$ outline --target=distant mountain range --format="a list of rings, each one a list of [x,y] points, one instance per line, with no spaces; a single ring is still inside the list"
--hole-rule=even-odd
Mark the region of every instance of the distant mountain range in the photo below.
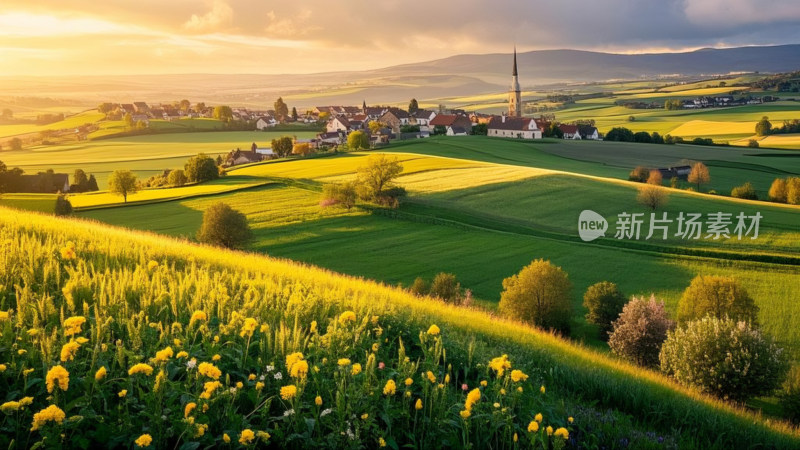
[[[301,108],[324,104],[360,104],[364,99],[370,104],[402,103],[413,97],[432,100],[505,92],[508,86],[512,63],[511,53],[497,54],[459,55],[437,60],[355,72],[336,72],[296,75],[216,74],[150,75],[64,77],[0,77],[0,96],[70,98],[91,105],[99,101],[128,102],[138,100],[157,102],[187,98],[193,100],[265,108],[269,108],[279,95],[292,105]],[[680,53],[619,54],[574,50],[546,50],[518,53],[518,62],[521,84],[524,90],[549,85],[617,80],[651,79],[661,77],[682,77],[686,78],[744,72],[776,73],[800,70],[800,44],[720,49],[705,49]]]

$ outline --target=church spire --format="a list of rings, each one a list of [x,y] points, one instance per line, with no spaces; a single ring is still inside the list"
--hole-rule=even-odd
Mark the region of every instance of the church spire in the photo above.
[[[517,59],[516,48],[514,45],[513,69],[512,76],[518,76],[517,63]]]

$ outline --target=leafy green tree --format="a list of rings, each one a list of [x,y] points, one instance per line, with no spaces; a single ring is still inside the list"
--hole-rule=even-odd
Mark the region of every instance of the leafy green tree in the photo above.
[[[231,107],[226,105],[219,105],[214,108],[213,113],[213,118],[219,120],[223,122],[230,122],[233,118],[233,112]]]
[[[442,273],[437,274],[430,286],[429,295],[444,300],[445,302],[458,304],[461,300],[461,287],[454,274],[446,273],[442,272]]]
[[[1,113],[0,116],[2,119],[9,120],[13,119],[13,112],[12,110],[8,108],[4,108]]]
[[[769,135],[772,129],[772,125],[767,116],[763,116],[761,120],[757,123],[755,127],[755,131],[756,135],[761,136],[765,136]]]
[[[447,130],[446,131],[446,127],[442,125],[435,125],[434,127],[433,134],[436,135],[445,135]]]
[[[271,147],[274,153],[279,157],[285,157],[289,155],[292,151],[294,146],[294,142],[292,137],[288,136],[282,136],[282,137],[271,140]]]
[[[649,184],[657,186],[661,186],[663,182],[663,177],[660,171],[655,169],[651,170],[650,171],[646,183]]]
[[[392,186],[392,182],[402,173],[403,167],[396,157],[390,157],[385,154],[373,154],[368,157],[365,164],[357,169],[357,190],[360,196],[363,200],[372,201],[378,200],[385,195],[385,191]]]
[[[665,142],[663,137],[657,132],[653,132],[651,135],[651,142],[655,144],[664,144]]]
[[[752,139],[748,140],[748,147],[751,148],[759,148],[760,146],[759,141],[755,139]]]
[[[127,195],[134,194],[139,191],[139,186],[137,178],[135,174],[129,170],[115,170],[110,176],[108,180],[108,188],[111,193],[123,196],[124,202],[127,202]]]
[[[678,99],[670,99],[665,101],[665,109],[668,110],[677,110],[682,109],[683,105],[682,101]]]
[[[368,130],[369,128],[371,134],[375,134],[379,132],[379,131],[385,126],[381,123],[377,121],[373,120],[368,122]]]
[[[188,111],[189,110],[191,106],[191,102],[187,99],[184,99],[179,102],[179,108],[184,111]]]
[[[559,267],[555,266],[548,261],[540,259],[532,262],[517,274],[503,280],[503,290],[498,308],[502,314],[514,319],[523,321],[545,329],[552,329],[565,334],[569,334],[572,311],[571,302],[571,284],[566,273]]]
[[[644,131],[639,131],[641,132],[636,132],[633,137],[634,141],[634,142],[645,143],[652,143],[652,138],[650,134],[648,132]]]
[[[105,102],[98,105],[98,112],[103,114],[106,115],[110,113],[114,110],[114,106],[113,104],[108,102]]]
[[[219,178],[219,170],[213,158],[212,158],[202,153],[191,158],[185,163],[184,170],[186,176],[189,182],[194,182],[196,183],[208,181]]]
[[[408,113],[412,115],[417,113],[419,110],[419,106],[417,100],[414,98],[412,98],[409,104],[408,109]]]
[[[297,121],[298,117],[299,117],[298,114],[296,107],[292,107],[291,114],[293,121]]]
[[[643,367],[656,367],[659,362],[659,353],[668,331],[674,327],[674,323],[669,317],[662,302],[658,302],[652,295],[649,299],[635,297],[624,306],[619,318],[612,323],[613,330],[609,337],[609,347],[613,353]]]
[[[697,275],[691,282],[684,292],[678,304],[678,321],[682,323],[698,319],[708,315],[718,318],[728,317],[734,320],[739,320],[757,324],[758,307],[747,291],[733,277]]]
[[[73,176],[73,184],[75,187],[77,192],[87,192],[89,189],[89,180],[84,170],[80,169],[75,169]]]
[[[333,206],[339,206],[350,210],[355,204],[357,195],[355,187],[353,183],[347,183],[339,184],[332,183],[323,185],[323,191],[322,198],[320,205],[324,207]]]
[[[167,180],[170,185],[177,187],[184,186],[188,182],[188,178],[184,170],[178,169],[170,171]]]
[[[279,121],[283,122],[288,118],[289,112],[288,106],[283,100],[281,96],[274,102],[274,107],[275,113]]]
[[[754,397],[770,394],[780,385],[789,368],[787,357],[771,338],[765,336],[749,323],[715,317],[705,317],[700,320],[694,321],[669,333],[661,349],[660,358],[661,370],[681,383],[722,399],[742,402]]]
[[[91,192],[98,191],[99,187],[95,177],[92,173],[89,177],[87,185],[87,191]]]
[[[409,289],[411,293],[420,296],[424,296],[429,294],[430,290],[430,283],[421,277],[417,277]]]
[[[472,127],[472,134],[475,135],[480,135],[484,136],[488,135],[488,125],[485,123],[480,123]]]
[[[709,171],[705,164],[701,162],[697,162],[692,165],[690,173],[688,177],[688,182],[697,184],[697,190],[700,191],[700,185],[710,182],[710,176]]]
[[[369,138],[366,134],[361,131],[353,131],[348,135],[347,142],[348,146],[351,150],[368,149],[369,147]]]
[[[200,242],[212,245],[221,246],[227,248],[241,248],[251,239],[252,233],[248,224],[246,216],[242,213],[233,209],[228,205],[221,202],[216,202],[204,211],[202,224],[197,234],[197,238]]]
[[[609,333],[613,330],[612,322],[617,319],[623,308],[626,303],[626,299],[615,283],[604,281],[595,284],[589,287],[583,297],[583,304],[588,310],[586,317],[587,322],[598,325],[601,340],[607,341],[609,337]]]
[[[634,142],[634,133],[630,129],[623,127],[615,127],[610,130],[603,139],[607,141],[611,141]]]

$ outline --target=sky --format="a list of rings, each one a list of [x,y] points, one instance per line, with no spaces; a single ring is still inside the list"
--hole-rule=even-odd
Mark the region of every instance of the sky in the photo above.
[[[371,69],[441,58],[458,54],[509,53],[515,43],[519,51],[566,48],[628,53],[694,50],[698,48],[800,43],[800,0],[490,0],[435,0],[430,2],[341,0],[305,0],[276,2],[269,0],[4,0],[0,2],[0,76],[39,75],[128,75],[174,73],[308,73]]]

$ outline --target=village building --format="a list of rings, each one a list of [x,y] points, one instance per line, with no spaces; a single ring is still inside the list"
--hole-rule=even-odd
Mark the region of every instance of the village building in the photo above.
[[[531,118],[513,117],[503,116],[494,116],[487,126],[487,135],[491,137],[503,137],[525,139],[542,139],[542,131],[538,127],[535,120]]]
[[[438,114],[429,122],[429,126],[434,128],[438,126],[446,128],[451,127],[462,128],[471,132],[472,124],[470,118],[464,115],[452,114]]]
[[[560,131],[561,131],[563,135],[563,139],[582,139],[579,131],[579,127],[576,125],[563,124],[559,124],[558,127]]]
[[[6,188],[8,193],[66,193],[70,191],[69,175],[64,173],[53,173],[49,171],[39,173],[35,175],[19,175],[17,179]]]
[[[270,116],[260,116],[256,122],[256,130],[262,130],[273,127],[278,124],[274,117]]]
[[[386,125],[394,131],[399,132],[401,126],[409,125],[409,113],[399,108],[390,108],[382,115],[381,115],[378,121]]]
[[[522,117],[521,92],[518,77],[517,61],[516,48],[514,48],[512,78],[511,87],[508,96],[508,115],[512,117]]]
[[[334,116],[326,123],[326,132],[335,132],[342,131],[346,132],[351,130],[351,125],[348,119],[343,116]]]

